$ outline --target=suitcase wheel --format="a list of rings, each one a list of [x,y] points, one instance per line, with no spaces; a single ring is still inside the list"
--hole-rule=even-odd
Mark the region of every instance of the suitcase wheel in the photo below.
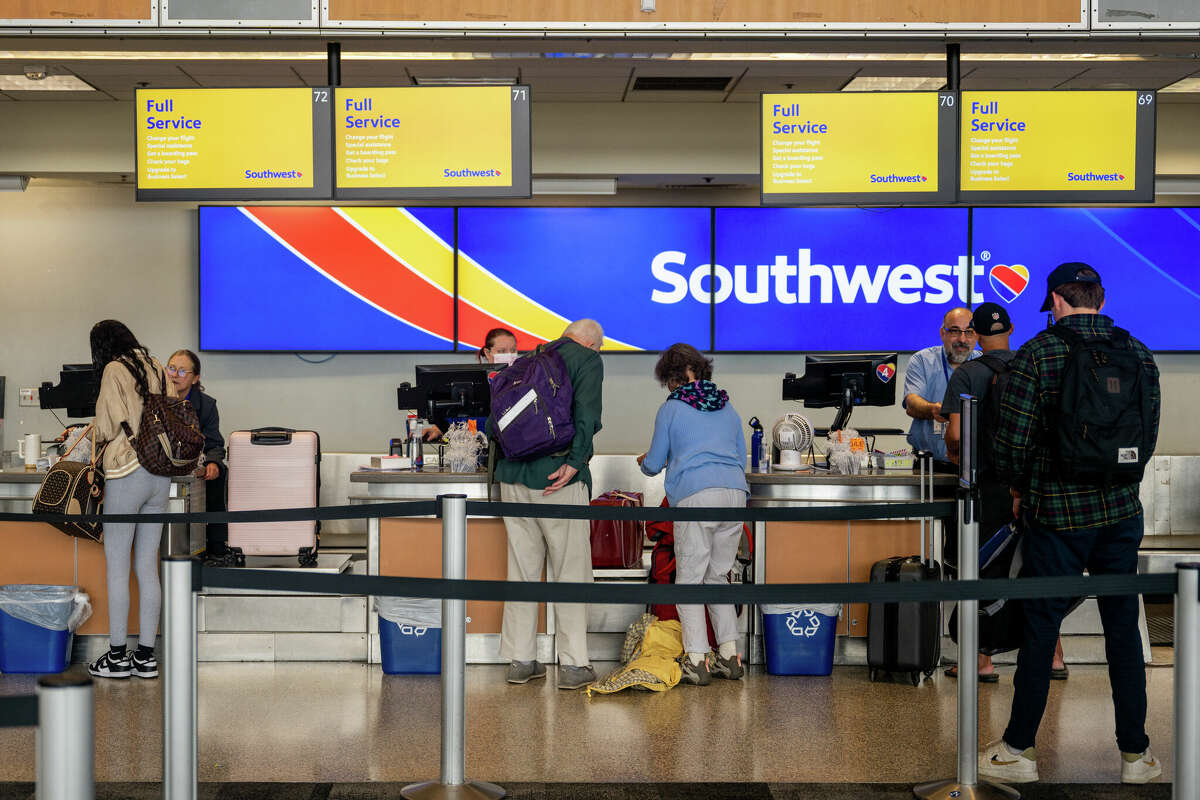
[[[232,556],[234,565],[240,567],[244,567],[246,563],[244,552],[241,547],[231,547],[227,549]]]
[[[869,678],[870,682],[875,682],[878,680],[879,670],[875,668],[869,668]]]
[[[921,681],[921,674],[919,671],[915,671],[910,674],[910,678],[912,683],[914,687],[919,686]]]
[[[298,557],[298,562],[301,567],[312,567],[317,565],[318,561],[317,553],[311,548],[301,548]]]
[[[923,674],[925,679],[927,679],[931,678],[934,672],[934,670],[926,670]]]

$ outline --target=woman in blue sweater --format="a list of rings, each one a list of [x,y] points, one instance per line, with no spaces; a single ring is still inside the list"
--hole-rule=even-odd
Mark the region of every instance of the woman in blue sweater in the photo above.
[[[749,490],[745,479],[746,447],[740,417],[729,402],[728,394],[712,383],[712,361],[688,344],[678,343],[663,352],[655,368],[655,378],[671,392],[657,413],[651,447],[638,460],[645,475],[653,476],[666,468],[665,490],[671,507],[745,507]],[[734,605],[708,605],[719,651],[710,654],[703,606],[678,605],[683,634],[682,681],[706,686],[714,675],[736,681],[744,673],[737,651],[737,621]],[[674,527],[677,584],[725,584],[736,558],[742,532],[741,522],[677,522]]]

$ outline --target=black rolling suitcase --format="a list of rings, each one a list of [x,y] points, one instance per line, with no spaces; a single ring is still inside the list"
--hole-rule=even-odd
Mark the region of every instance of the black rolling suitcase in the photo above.
[[[917,603],[870,603],[868,613],[867,657],[870,679],[875,682],[881,673],[908,673],[914,686],[919,685],[923,677],[930,677],[940,662],[941,636],[941,604],[934,601]],[[870,582],[918,582],[941,581],[942,567],[932,558],[932,519],[921,521],[921,554],[884,559],[873,564],[870,575]],[[932,498],[932,467],[930,459],[922,458],[920,477],[922,502]],[[928,551],[926,547],[927,529],[930,539]]]

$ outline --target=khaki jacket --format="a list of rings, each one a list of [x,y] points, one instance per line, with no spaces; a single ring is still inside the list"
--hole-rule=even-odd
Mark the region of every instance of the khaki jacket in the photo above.
[[[96,407],[95,423],[98,446],[100,442],[108,443],[103,455],[102,465],[107,480],[128,476],[140,466],[134,449],[121,427],[123,421],[128,423],[135,436],[139,431],[144,402],[138,394],[134,374],[123,364],[115,360],[104,367]],[[143,350],[140,356],[146,370],[148,391],[152,394],[160,393],[165,377],[163,367]],[[166,388],[168,397],[178,397],[174,385],[167,380]]]

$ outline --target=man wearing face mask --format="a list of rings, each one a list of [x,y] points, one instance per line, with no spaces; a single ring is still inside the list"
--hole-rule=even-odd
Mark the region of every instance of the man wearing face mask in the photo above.
[[[493,328],[486,334],[484,345],[476,353],[476,362],[482,364],[509,365],[518,358],[517,340],[515,334],[504,328]],[[443,411],[442,417],[433,419],[433,424],[423,430],[422,435],[426,441],[434,441],[441,438],[448,426],[447,417]]]
[[[946,418],[941,415],[941,404],[951,375],[957,367],[978,355],[974,350],[978,338],[972,326],[972,310],[959,307],[945,313],[940,331],[941,344],[929,347],[914,353],[906,369],[903,405],[908,416],[913,419],[907,438],[914,451],[931,451],[936,462],[942,462],[944,471],[957,472],[956,468],[948,462],[943,436],[946,426]]]

